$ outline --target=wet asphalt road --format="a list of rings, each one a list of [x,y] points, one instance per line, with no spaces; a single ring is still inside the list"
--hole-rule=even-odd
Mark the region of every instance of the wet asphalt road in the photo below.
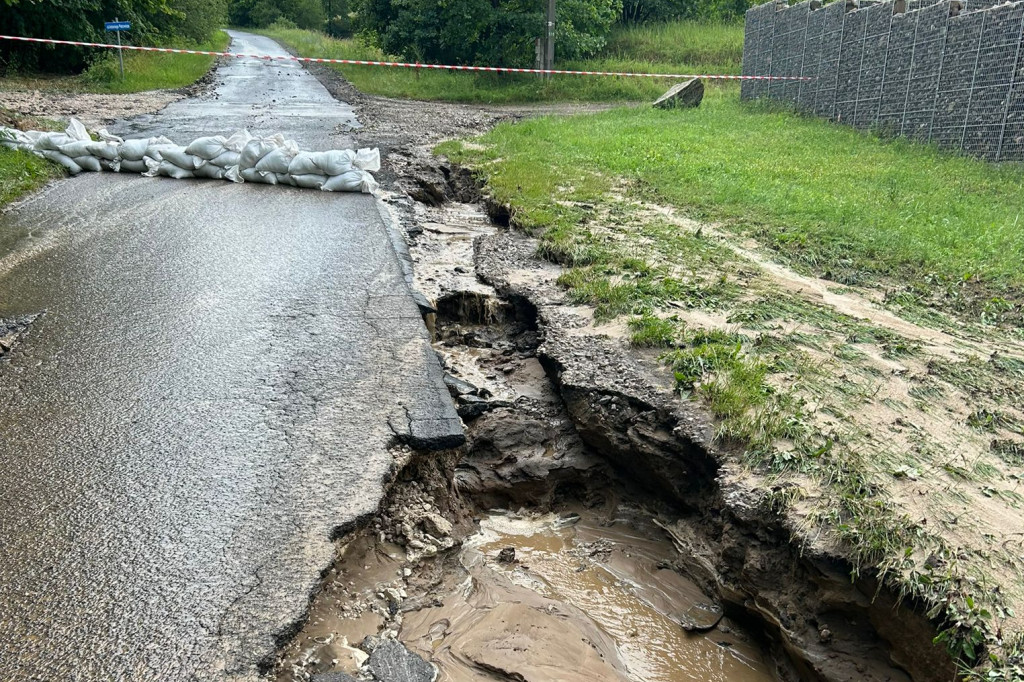
[[[462,432],[373,197],[213,181],[186,181],[88,173],[52,186],[0,217],[0,318],[42,313],[0,368],[0,680],[246,680],[258,678],[258,662],[274,651],[274,637],[301,616],[321,571],[332,559],[331,533],[375,509],[392,459],[385,447],[397,434],[454,443]],[[353,115],[300,67],[235,60],[219,71],[218,99],[180,101],[161,114],[117,126],[123,132],[165,134],[179,142],[245,125],[254,133],[283,132],[308,147],[342,146],[344,139],[327,135],[337,126],[354,123]],[[281,52],[269,39],[238,35],[232,49]]]

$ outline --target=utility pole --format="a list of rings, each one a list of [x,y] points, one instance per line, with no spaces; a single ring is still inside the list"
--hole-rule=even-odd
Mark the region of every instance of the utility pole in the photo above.
[[[555,40],[554,35],[556,12],[556,0],[548,0],[547,7],[546,30],[546,38],[544,54],[545,63],[544,68],[548,70],[553,69],[554,61]],[[549,73],[546,77],[550,77]]]

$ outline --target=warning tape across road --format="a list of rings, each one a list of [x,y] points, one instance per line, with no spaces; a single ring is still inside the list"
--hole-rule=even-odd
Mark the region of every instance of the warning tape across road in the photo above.
[[[352,65],[464,71],[512,73],[590,76],[608,76],[689,79],[748,80],[778,80],[799,81],[814,80],[808,77],[788,76],[755,76],[700,74],[666,74],[652,73],[534,69],[505,67],[452,65],[321,58],[236,53],[110,44],[59,40],[0,35],[0,40],[4,40],[102,48],[239,58],[250,58],[268,61],[288,61]]]

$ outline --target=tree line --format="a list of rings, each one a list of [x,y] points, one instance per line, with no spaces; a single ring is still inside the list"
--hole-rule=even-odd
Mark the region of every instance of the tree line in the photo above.
[[[354,35],[389,54],[412,60],[465,64],[528,66],[534,62],[535,40],[544,35],[546,0],[0,0],[0,33],[91,42],[107,42],[103,23],[117,18],[132,22],[131,41],[142,44],[201,43],[226,22],[243,28],[292,27],[321,31],[336,37]],[[557,0],[556,57],[560,60],[583,58],[599,53],[615,25],[695,18],[726,20],[741,17],[752,0]],[[0,43],[0,73],[15,71],[78,72],[99,56],[96,52],[79,48]]]
[[[0,34],[90,42],[110,42],[111,35],[104,31],[104,22],[116,19],[132,22],[131,41],[141,44],[194,44],[206,41],[226,21],[228,0],[0,0]],[[91,60],[101,56],[94,50],[66,46],[34,45],[1,41],[0,46],[0,73],[31,71],[73,73],[83,70]]]

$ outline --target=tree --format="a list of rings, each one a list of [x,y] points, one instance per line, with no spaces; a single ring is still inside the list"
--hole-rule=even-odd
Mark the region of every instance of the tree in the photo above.
[[[264,28],[278,22],[288,22],[300,28],[316,30],[324,30],[327,18],[322,0],[230,0],[228,8],[231,23],[238,26]]]
[[[544,33],[545,0],[360,0],[357,10],[360,29],[369,34],[385,52],[415,60],[447,63],[528,66],[534,61],[534,41]],[[619,11],[621,0],[559,0],[558,6],[555,53],[560,58],[573,58],[588,55],[601,48]]]
[[[89,42],[107,42],[103,23],[117,18],[132,22],[132,40],[142,43],[166,43],[180,40],[195,42],[206,40],[224,21],[225,0],[1,0],[6,7],[0,14],[0,32],[12,35]],[[92,49],[62,46],[9,43],[0,45],[0,69],[7,71],[18,70],[50,71],[67,73],[80,71],[101,54]]]

